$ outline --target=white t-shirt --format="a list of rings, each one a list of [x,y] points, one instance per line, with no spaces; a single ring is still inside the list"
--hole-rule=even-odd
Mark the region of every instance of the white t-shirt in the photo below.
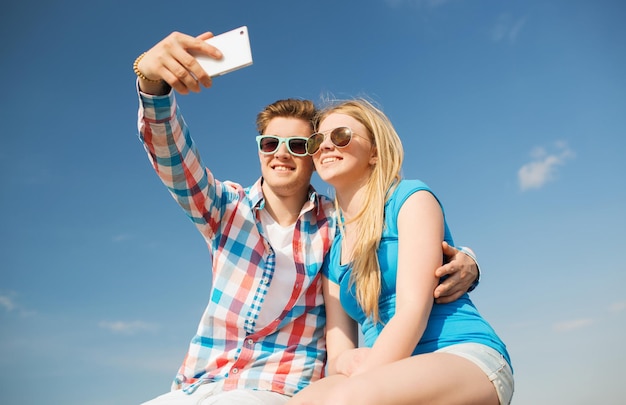
[[[274,273],[268,289],[267,296],[271,296],[272,300],[266,300],[262,306],[256,323],[258,327],[262,328],[278,318],[284,309],[284,305],[289,301],[296,281],[296,270],[293,252],[293,242],[295,223],[289,226],[284,227],[277,223],[266,210],[260,210],[261,216],[261,222],[265,234],[276,255],[276,263]]]

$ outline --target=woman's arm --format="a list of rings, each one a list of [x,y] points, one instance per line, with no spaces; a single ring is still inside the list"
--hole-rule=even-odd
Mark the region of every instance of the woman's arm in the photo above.
[[[356,348],[358,343],[358,330],[356,322],[344,311],[340,301],[340,286],[324,276],[322,280],[327,320],[326,329],[326,341],[328,360],[328,375],[343,374],[349,375],[351,371],[351,362],[349,354],[352,350]]]
[[[444,235],[443,213],[438,202],[430,192],[418,191],[409,197],[400,210],[398,218],[398,262],[396,292],[396,313],[385,326],[364,363],[357,374],[410,356],[422,335],[426,327],[433,303],[433,293],[438,281],[434,274],[433,270],[442,264],[441,242]]]

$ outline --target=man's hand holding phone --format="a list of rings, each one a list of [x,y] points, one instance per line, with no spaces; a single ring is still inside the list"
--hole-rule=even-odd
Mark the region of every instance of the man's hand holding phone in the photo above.
[[[195,55],[198,62],[207,73],[213,78],[253,64],[247,26],[243,26],[208,39],[205,42],[215,47],[221,51],[223,57],[219,59],[200,54]]]
[[[167,94],[170,90],[164,83],[170,86],[180,93],[199,92],[202,86],[208,88],[212,85],[211,73],[215,76],[251,64],[251,55],[248,64],[245,60],[236,57],[239,53],[235,52],[229,48],[223,51],[217,48],[220,44],[226,48],[230,47],[228,41],[219,41],[210,31],[195,37],[174,31],[137,59],[134,65],[135,71],[139,77],[139,84],[141,91],[149,94],[158,95]],[[247,42],[248,54],[249,52],[249,45],[246,28],[245,33],[244,51]],[[207,65],[207,59],[212,67],[208,72],[202,67]],[[215,44],[211,43],[212,38]]]

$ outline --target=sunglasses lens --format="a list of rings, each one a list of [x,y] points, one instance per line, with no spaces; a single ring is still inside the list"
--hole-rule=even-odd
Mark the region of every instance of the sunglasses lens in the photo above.
[[[292,139],[290,140],[289,141],[289,148],[292,153],[296,155],[306,155],[307,153],[307,141],[303,139]]]
[[[352,130],[347,127],[340,127],[333,130],[330,135],[331,137],[331,142],[338,147],[344,147],[348,145],[351,140],[352,136]]]
[[[312,155],[316,153],[319,149],[320,146],[324,139],[324,134],[320,133],[315,133],[309,137],[306,143],[306,147],[308,154]]]
[[[259,142],[259,149],[264,153],[273,153],[277,149],[279,144],[279,140],[277,138],[271,137],[262,137]]]

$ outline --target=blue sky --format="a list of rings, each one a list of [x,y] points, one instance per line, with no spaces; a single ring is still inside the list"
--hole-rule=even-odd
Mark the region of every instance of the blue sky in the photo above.
[[[424,179],[442,200],[456,242],[473,247],[478,255],[484,276],[472,299],[508,345],[516,372],[515,404],[619,404],[626,395],[623,366],[626,361],[626,270],[623,259],[626,222],[626,4],[616,0],[526,0],[204,1],[23,1],[6,4],[0,17],[0,73],[4,80],[0,165],[3,188],[0,199],[0,402],[8,404],[135,404],[167,391],[207,301],[211,262],[202,239],[157,179],[136,136],[136,99],[131,65],[135,57],[173,30],[196,34],[209,30],[218,33],[246,24],[250,30],[254,65],[214,80],[213,89],[178,99],[205,161],[218,178],[250,184],[260,175],[254,140],[254,116],[265,105],[285,96],[321,100],[365,96],[377,102],[394,122],[406,148],[405,177]],[[314,183],[322,192],[328,189],[315,177]]]

